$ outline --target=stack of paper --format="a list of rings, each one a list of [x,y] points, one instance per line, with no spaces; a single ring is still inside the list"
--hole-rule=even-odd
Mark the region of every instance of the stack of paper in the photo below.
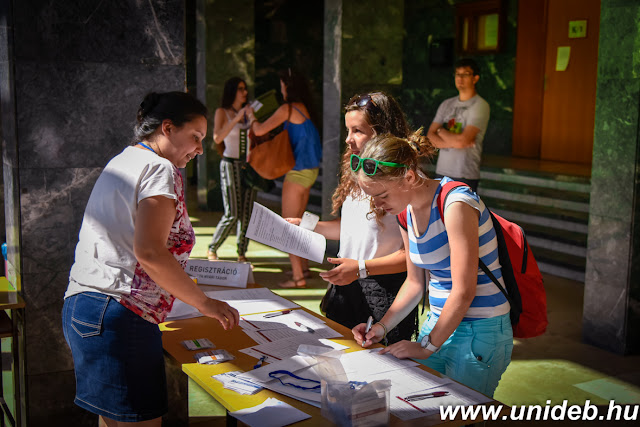
[[[226,389],[232,390],[244,395],[251,395],[257,393],[263,388],[258,384],[247,379],[238,378],[238,375],[242,374],[242,371],[234,371],[232,372],[228,372],[212,376],[215,379],[221,382]]]
[[[209,298],[227,302],[231,306],[237,309],[240,315],[295,308],[299,308],[299,305],[271,292],[268,288],[256,288],[219,291],[221,290],[212,290],[210,286],[199,286]],[[195,308],[177,299],[174,302],[172,309],[167,318],[167,321],[202,316],[202,314]]]

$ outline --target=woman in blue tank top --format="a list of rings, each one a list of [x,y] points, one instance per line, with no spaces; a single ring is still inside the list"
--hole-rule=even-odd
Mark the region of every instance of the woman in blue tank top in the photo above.
[[[288,132],[295,159],[295,167],[285,175],[282,191],[282,217],[300,218],[305,210],[309,199],[310,189],[316,180],[318,175],[321,158],[321,146],[320,137],[316,127],[311,119],[312,107],[311,96],[306,80],[298,73],[290,68],[280,73],[281,92],[286,103],[281,106],[264,122],[260,123],[252,116],[251,130],[258,136],[264,135],[282,124]],[[308,270],[308,260],[296,256],[289,255],[292,267],[292,279],[279,283],[282,288],[302,288],[306,286],[305,275]]]

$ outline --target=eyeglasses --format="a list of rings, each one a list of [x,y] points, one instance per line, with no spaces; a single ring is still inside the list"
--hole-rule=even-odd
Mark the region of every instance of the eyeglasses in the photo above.
[[[355,105],[360,108],[365,108],[365,109],[371,106],[377,111],[380,111],[380,109],[371,96],[373,94],[366,94],[358,96],[354,99],[353,99],[348,103]]]
[[[352,172],[357,172],[361,167],[366,175],[371,176],[375,175],[377,171],[378,165],[400,168],[401,167],[407,168],[406,165],[397,163],[382,161],[370,158],[362,158],[355,154],[352,154],[350,158],[350,164]]]
[[[475,74],[469,73],[454,73],[454,77],[460,77],[462,78],[471,77]]]

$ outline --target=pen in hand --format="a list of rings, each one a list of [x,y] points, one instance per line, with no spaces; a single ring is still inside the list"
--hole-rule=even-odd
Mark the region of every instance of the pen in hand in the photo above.
[[[364,334],[362,344],[362,346],[363,348],[366,342],[366,334],[371,330],[373,323],[373,317],[371,316],[369,316]]]

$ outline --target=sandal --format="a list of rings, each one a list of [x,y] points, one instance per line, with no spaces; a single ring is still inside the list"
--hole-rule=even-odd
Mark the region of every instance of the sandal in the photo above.
[[[303,271],[303,278],[308,279],[309,277],[310,279],[312,274],[311,271],[309,269],[307,269]],[[291,270],[284,273],[287,274],[285,275],[292,277],[293,275],[293,271]]]
[[[278,283],[278,286],[282,288],[288,289],[297,288],[306,288],[306,281],[303,277],[299,279],[290,279],[283,282]]]
[[[211,251],[207,250],[207,259],[210,261],[216,261],[219,259],[216,253]]]
[[[237,261],[243,263],[249,263],[252,271],[254,270],[254,265],[247,260],[246,256],[238,256]]]

